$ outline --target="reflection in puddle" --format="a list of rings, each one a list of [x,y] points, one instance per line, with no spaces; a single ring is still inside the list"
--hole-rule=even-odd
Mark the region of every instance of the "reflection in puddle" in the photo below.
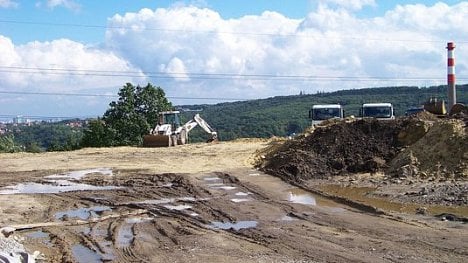
[[[138,204],[152,204],[157,205],[162,204],[173,203],[178,201],[195,202],[198,200],[195,198],[193,197],[180,197],[178,198],[172,198],[154,199],[150,199],[142,201],[134,202],[131,203]],[[207,200],[205,199],[198,199],[199,200]]]
[[[237,188],[238,187],[230,186],[213,186],[215,187],[210,187],[212,188],[219,189],[228,190],[232,190]]]
[[[226,222],[213,221],[215,222],[212,222],[211,227],[213,227],[219,229],[225,229],[223,230],[229,229],[233,229],[237,231],[241,229],[252,228],[256,227],[258,223],[257,221],[241,221],[234,223],[228,222],[224,223]]]
[[[187,205],[181,204],[183,205],[164,205],[165,208],[172,210],[183,211],[181,210],[191,209],[192,207],[191,205]]]
[[[52,247],[53,245],[51,242],[51,240],[49,234],[39,230],[38,231],[30,232],[25,234],[25,237],[37,240],[35,242],[44,244],[49,247]]]
[[[279,220],[284,221],[292,221],[297,220],[297,219],[287,215],[284,216]]]
[[[113,174],[112,170],[109,168],[98,168],[94,169],[91,169],[75,171],[70,172],[62,174],[58,174],[46,176],[45,178],[49,179],[53,179],[78,180],[82,179],[84,177],[89,174],[98,173],[107,176],[112,176]]]
[[[47,183],[22,183],[12,186],[8,186],[1,189],[0,194],[8,195],[9,194],[49,194],[65,192],[76,191],[105,190],[119,189],[123,187],[111,186],[96,186],[87,184],[83,184],[70,181],[71,180],[79,180],[85,176],[89,174],[98,173],[105,175],[112,175],[112,170],[108,168],[99,168],[95,169],[84,170],[69,172],[70,173],[52,175],[44,177]]]
[[[206,185],[209,187],[214,187],[223,186],[226,184],[222,183],[211,183]]]
[[[101,213],[105,211],[111,211],[111,208],[106,206],[94,206],[96,207],[85,208],[81,208],[73,210],[63,211],[65,212],[59,212],[55,214],[55,218],[58,219],[64,219],[64,217],[71,218],[78,218],[84,220],[85,220],[91,217],[99,217],[98,213]]]
[[[78,245],[74,245],[72,248],[72,253],[75,260],[79,263],[92,263],[96,262],[97,263],[102,262],[102,259],[100,255],[88,248],[80,244]]]
[[[134,238],[134,234],[132,229],[134,224],[131,224],[128,223],[124,224],[119,228],[116,239],[116,244],[118,248],[126,247],[130,246],[132,243]]]
[[[49,238],[49,234],[41,231],[34,231],[36,232],[32,232],[25,234],[25,236],[31,238],[36,239],[40,239]]]
[[[235,193],[236,196],[247,196],[251,193],[240,192]]]
[[[145,217],[146,218],[138,217],[131,217],[133,218],[129,218],[125,219],[125,223],[120,227],[117,233],[116,242],[116,246],[120,248],[126,247],[130,246],[133,242],[134,238],[134,231],[133,229],[135,225],[141,223],[151,221],[153,220],[153,218]]]
[[[214,181],[221,180],[221,178],[217,177],[207,177],[203,178],[203,180],[208,181]]]
[[[243,198],[235,198],[231,199],[232,202],[237,203],[249,201],[251,201],[251,199]]]
[[[87,184],[83,184],[62,180],[56,181],[49,181],[54,184],[27,183],[23,184],[18,184],[14,186],[8,186],[3,188],[0,192],[0,194],[4,195],[15,194],[48,194],[65,192],[76,191],[106,190],[118,189],[123,187],[111,186],[96,186]]]
[[[316,205],[316,200],[314,196],[310,193],[301,189],[297,188],[292,189],[288,190],[288,201],[293,203],[311,205]]]

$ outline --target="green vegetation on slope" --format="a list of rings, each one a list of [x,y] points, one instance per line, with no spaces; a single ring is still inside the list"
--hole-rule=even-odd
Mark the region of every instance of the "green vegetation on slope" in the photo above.
[[[329,93],[321,93],[310,95],[284,96],[258,100],[224,103],[213,105],[200,105],[186,106],[182,108],[204,109],[200,114],[218,133],[221,140],[230,140],[243,137],[254,137],[267,138],[273,136],[285,136],[295,133],[299,133],[311,125],[308,116],[309,109],[315,104],[327,104],[338,103],[344,106],[346,116],[358,116],[361,103],[384,102],[393,103],[396,116],[402,116],[408,108],[422,104],[431,97],[436,97],[440,100],[447,100],[446,92],[446,85],[426,88],[410,87],[398,87],[372,88],[340,91]],[[468,84],[457,86],[457,101],[468,103]],[[205,141],[206,135],[202,129],[194,129],[190,135],[192,141]],[[185,112],[186,119],[190,118],[194,112]]]
[[[446,85],[428,88],[408,87],[395,87],[346,90],[329,93],[321,93],[310,95],[284,96],[257,100],[222,103],[214,105],[200,105],[180,106],[183,108],[202,109],[202,112],[184,112],[182,118],[186,121],[191,118],[195,113],[199,113],[218,133],[221,140],[230,140],[246,137],[268,138],[274,136],[286,136],[299,133],[311,125],[307,113],[313,104],[323,104],[338,103],[343,105],[347,116],[352,115],[358,116],[360,105],[364,103],[377,102],[390,102],[394,104],[396,116],[402,116],[409,107],[420,105],[431,97],[436,97],[441,100],[446,100]],[[129,103],[128,98],[132,98],[136,88],[126,86],[121,92],[121,100],[113,103],[103,119],[90,121],[83,141],[83,129],[69,127],[63,123],[46,123],[29,126],[11,127],[0,141],[0,151],[8,152],[22,150],[30,151],[57,150],[69,150],[87,146],[95,147],[111,145],[136,145],[141,139],[142,127],[154,127],[156,117],[155,112],[166,108],[170,104],[164,100],[164,92],[158,88],[156,97],[161,103],[145,96],[134,96],[142,97],[143,103],[136,100]],[[133,113],[135,109],[144,110],[151,113],[148,120],[143,121],[143,125],[132,126],[127,124],[133,119],[127,117],[138,116],[145,113],[139,112]],[[195,128],[189,135],[191,142],[198,142],[205,141],[209,136],[200,128]],[[468,104],[468,84],[457,86],[457,101]],[[107,120],[114,125],[104,127],[102,122]],[[116,130],[120,127],[120,133],[131,136],[117,136]],[[115,141],[119,137],[125,138],[125,143]],[[152,107],[134,107],[141,104],[149,105]],[[157,109],[159,104],[163,104],[163,108]],[[144,88],[140,87],[143,95]],[[132,118],[139,120],[143,118]]]

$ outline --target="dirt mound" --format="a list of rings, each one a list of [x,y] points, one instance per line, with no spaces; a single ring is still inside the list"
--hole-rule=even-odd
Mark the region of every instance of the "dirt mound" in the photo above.
[[[387,172],[395,177],[404,177],[413,176],[427,178],[427,177],[444,179],[449,178],[468,178],[468,143],[465,124],[462,120],[453,120],[443,120],[433,123],[432,127],[428,130],[427,134],[406,148],[394,158],[390,164],[390,167]]]
[[[392,121],[359,120],[351,122],[342,122],[327,126],[317,128],[310,134],[299,137],[280,146],[273,147],[264,156],[264,162],[259,165],[266,172],[294,181],[326,177],[346,173],[375,172],[382,169],[397,154],[401,144],[398,139],[398,135],[405,125],[405,121]]]
[[[394,177],[406,177],[410,176],[425,177],[434,176],[448,178],[453,176],[462,177],[468,177],[467,159],[468,145],[463,121],[457,120],[440,120],[424,115],[422,119],[417,117],[412,117],[389,121],[366,120],[346,121],[317,128],[309,133],[288,141],[282,144],[275,143],[261,153],[262,161],[256,165],[266,172],[280,177],[289,181],[298,181],[316,178],[326,178],[336,175],[345,175],[351,173],[367,173],[384,172]]]

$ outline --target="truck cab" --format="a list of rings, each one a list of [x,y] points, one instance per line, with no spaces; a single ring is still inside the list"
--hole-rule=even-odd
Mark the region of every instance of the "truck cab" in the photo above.
[[[310,118],[312,122],[312,126],[317,125],[321,123],[325,120],[332,119],[343,119],[344,117],[344,112],[343,107],[339,104],[324,104],[322,105],[313,105],[311,110],[309,112],[309,118]]]
[[[362,118],[375,118],[381,120],[395,119],[393,105],[390,103],[365,103],[364,105],[363,103],[360,112],[360,114]]]

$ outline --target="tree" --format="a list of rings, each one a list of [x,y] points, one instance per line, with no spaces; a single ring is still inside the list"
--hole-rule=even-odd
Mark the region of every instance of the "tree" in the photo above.
[[[172,109],[172,105],[167,99],[163,90],[159,87],[155,87],[148,83],[145,87],[135,86],[128,83],[119,90],[119,100],[110,102],[109,108],[104,114],[102,120],[91,122],[88,128],[84,133],[82,145],[90,147],[108,146],[137,145],[141,144],[143,135],[148,133],[151,127],[156,123],[159,112]]]
[[[10,153],[17,152],[21,151],[21,147],[16,144],[13,135],[8,135],[4,136],[0,136],[0,152],[6,153]]]

